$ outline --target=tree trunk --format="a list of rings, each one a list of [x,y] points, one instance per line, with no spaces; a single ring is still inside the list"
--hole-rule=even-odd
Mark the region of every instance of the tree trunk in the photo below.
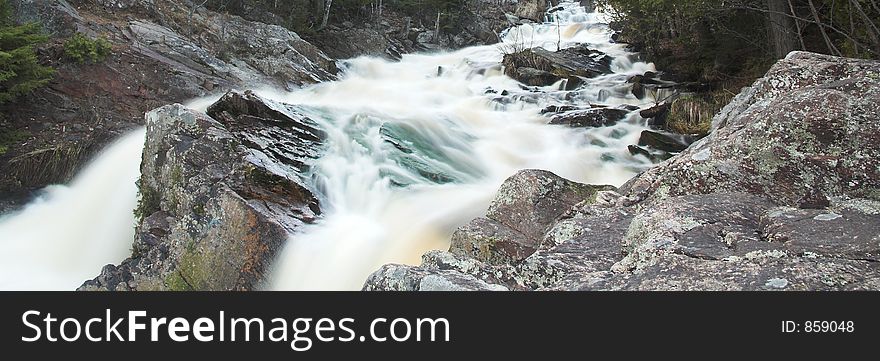
[[[798,20],[798,14],[797,14],[792,0],[787,0],[791,13],[794,18],[794,23],[796,27],[798,41],[800,46],[800,50],[807,50],[803,36],[803,30],[800,24],[800,20]]]
[[[435,27],[434,39],[435,43],[438,43],[440,38],[440,26],[441,14],[443,13],[438,12],[436,20]]]
[[[868,37],[875,52],[880,53],[880,30],[868,14],[864,10],[857,0],[851,0],[850,4],[854,7],[866,26],[865,30]]]
[[[771,54],[778,59],[784,58],[790,52],[798,49],[798,44],[797,33],[790,12],[790,7],[787,0],[767,0],[767,4],[770,11],[768,12],[770,48]]]
[[[819,28],[830,54],[837,56],[841,56],[841,53],[834,44],[830,37],[828,35],[825,28],[826,26],[822,21],[818,11],[813,1],[811,0],[807,0],[810,7],[811,13],[815,22]]]
[[[327,25],[330,12],[332,4],[332,0],[324,0],[324,3],[323,14],[321,22],[317,30],[323,30]]]

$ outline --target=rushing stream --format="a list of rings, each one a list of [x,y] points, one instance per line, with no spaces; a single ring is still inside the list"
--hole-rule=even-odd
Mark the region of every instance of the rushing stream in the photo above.
[[[494,193],[505,179],[522,169],[545,169],[579,182],[619,185],[652,165],[645,157],[632,157],[626,146],[636,143],[646,124],[636,113],[612,127],[580,129],[549,125],[541,110],[550,105],[631,105],[646,108],[653,100],[639,100],[630,93],[628,77],[654,70],[653,65],[635,61],[636,56],[611,40],[611,32],[600,13],[589,13],[577,3],[565,3],[543,23],[517,26],[502,34],[503,44],[467,48],[455,52],[405,55],[400,62],[364,57],[346,61],[342,79],[290,92],[258,92],[263,96],[305,107],[328,133],[326,154],[316,161],[310,175],[320,193],[324,214],[320,221],[291,238],[275,265],[266,288],[280,290],[359,290],[367,276],[385,263],[419,264],[421,254],[433,249],[446,249],[452,231],[485,212]],[[114,145],[68,187],[56,187],[23,211],[0,220],[0,289],[71,289],[97,274],[103,265],[124,259],[131,242],[132,209],[136,198],[134,186],[141,151],[130,144],[144,137],[141,131]],[[574,91],[560,91],[561,85],[526,89],[503,73],[500,64],[504,51],[540,46],[552,51],[584,43],[613,57],[612,74],[596,77]]]

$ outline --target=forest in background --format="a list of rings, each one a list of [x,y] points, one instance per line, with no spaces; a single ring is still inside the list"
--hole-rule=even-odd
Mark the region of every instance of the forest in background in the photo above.
[[[710,131],[713,117],[743,88],[765,74],[769,67],[793,51],[800,50],[846,57],[880,59],[880,1],[874,0],[597,0],[597,4],[612,13],[612,28],[618,32],[619,41],[630,44],[672,80],[685,84],[685,93],[675,99],[657,99],[657,103],[670,108],[669,117],[704,134]]]
[[[465,4],[466,0],[202,0],[204,6],[222,12],[226,11],[237,14],[242,14],[250,12],[254,9],[267,9],[273,14],[282,18],[285,26],[299,33],[306,35],[322,30],[329,24],[335,23],[339,24],[350,20],[370,20],[381,17],[384,10],[391,9],[414,17],[417,22],[433,25],[438,24],[448,31],[455,31],[458,17],[466,10]]]
[[[877,59],[880,55],[880,1],[874,0],[597,0],[612,11],[615,29],[621,33],[621,40],[634,45],[661,68],[687,80],[706,82],[716,87],[733,83],[741,85],[759,76],[774,62],[795,49],[847,57]]]

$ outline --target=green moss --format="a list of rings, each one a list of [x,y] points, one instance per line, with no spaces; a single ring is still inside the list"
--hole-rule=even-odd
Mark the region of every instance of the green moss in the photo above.
[[[175,166],[172,170],[170,176],[172,184],[172,186],[177,186],[182,185],[183,181],[183,174],[182,167],[180,166]]]
[[[193,291],[194,289],[185,279],[180,273],[180,271],[175,271],[165,279],[165,284],[166,288],[170,291]]]
[[[83,64],[87,62],[96,63],[104,62],[111,53],[112,49],[111,43],[103,37],[94,39],[88,37],[81,33],[77,33],[65,42],[64,47],[66,57],[76,63]]]
[[[211,269],[205,257],[201,255],[194,241],[190,241],[186,246],[186,249],[178,260],[177,269],[165,279],[165,284],[168,289],[174,291],[190,291],[203,289],[209,280],[210,272],[205,270]]]
[[[573,191],[585,201],[593,205],[596,202],[599,192],[604,191],[616,191],[615,187],[609,186],[582,185],[581,185],[577,185],[573,187]]]
[[[500,241],[492,237],[485,237],[479,239],[478,248],[478,253],[477,258],[488,261],[493,261],[497,259],[496,252],[496,244]]]
[[[134,214],[137,222],[139,223],[146,217],[160,210],[160,204],[161,198],[157,191],[148,186],[143,185],[142,181],[138,179],[137,183],[139,190],[139,195],[137,207],[134,210]]]
[[[196,203],[193,207],[193,212],[196,216],[201,217],[205,217],[207,213],[205,204],[201,203]]]

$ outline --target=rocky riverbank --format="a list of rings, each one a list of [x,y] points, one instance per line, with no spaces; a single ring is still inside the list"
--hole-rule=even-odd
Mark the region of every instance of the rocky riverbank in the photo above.
[[[364,290],[860,290],[880,288],[880,169],[874,161],[880,154],[877,144],[880,63],[832,57],[808,53],[793,53],[741,94],[715,118],[715,132],[621,187],[579,184],[540,170],[525,170],[510,178],[499,191],[485,217],[473,220],[453,234],[450,250],[426,253],[421,266],[387,265],[367,279]],[[308,160],[319,156],[324,132],[294,107],[273,102],[248,93],[231,92],[202,114],[177,106],[162,107],[147,115],[148,137],[142,169],[140,220],[133,257],[118,266],[107,266],[97,278],[84,284],[82,290],[250,290],[263,286],[269,265],[288,236],[320,216],[321,206],[306,181],[289,175],[303,174]]]
[[[0,155],[0,195],[0,211],[28,198],[28,193],[50,184],[66,182],[98,151],[121,134],[143,124],[143,113],[160,106],[257,84],[264,84],[283,89],[333,79],[336,71],[335,62],[314,46],[282,27],[249,21],[237,16],[216,13],[200,8],[191,14],[184,1],[165,1],[161,2],[134,0],[104,1],[35,1],[10,1],[18,22],[39,22],[52,37],[48,46],[40,51],[41,59],[58,70],[55,78],[49,85],[20,100],[3,106],[3,130],[17,135],[4,154]],[[112,45],[111,55],[103,62],[82,64],[65,59],[64,41],[77,32],[93,38],[106,38]]]
[[[186,0],[155,1],[147,0],[15,0],[9,2],[16,22],[38,22],[51,37],[50,43],[39,51],[40,61],[57,69],[55,80],[27,97],[1,107],[0,127],[3,152],[0,156],[0,213],[14,209],[46,185],[67,182],[101,149],[122,134],[143,124],[143,114],[158,107],[237,89],[248,89],[256,86],[289,89],[333,79],[337,71],[335,60],[365,55],[395,58],[406,52],[497,42],[497,33],[514,23],[537,17],[547,8],[543,0],[499,1],[478,0],[470,1],[455,26],[466,30],[458,34],[433,34],[429,25],[389,8],[381,18],[355,19],[338,24],[332,23],[324,30],[308,34],[308,40],[285,27],[284,14],[274,14],[272,8],[258,2],[243,2],[239,8],[194,7]],[[112,47],[111,55],[101,62],[80,64],[65,57],[65,40],[78,33],[108,40]]]
[[[495,199],[486,217],[474,220],[455,234],[450,252],[434,252],[424,255],[422,266],[387,265],[372,275],[363,288],[367,290],[864,290],[880,289],[880,167],[877,163],[880,125],[880,62],[829,57],[810,53],[792,53],[750,87],[743,90],[714,120],[714,132],[676,156],[618,189],[572,183],[544,171],[523,171],[507,181]]]
[[[543,170],[523,170],[503,184],[485,216],[469,222],[453,235],[450,250],[426,253],[421,266],[388,265],[375,272],[363,285],[367,290],[880,290],[880,137],[880,63],[798,52],[781,61],[716,115],[710,135],[673,125],[676,103],[660,101],[650,108],[573,102],[573,90],[596,76],[613,76],[607,55],[584,45],[556,52],[528,49],[505,55],[503,72],[523,83],[514,91],[486,89],[486,96],[501,105],[540,98],[561,100],[543,110],[548,124],[569,127],[606,127],[638,115],[654,129],[644,131],[625,155],[660,164],[619,187],[579,184]],[[542,2],[474,1],[459,34],[437,34],[400,14],[390,12],[381,20],[334,24],[307,39],[283,27],[268,13],[221,13],[205,8],[191,8],[181,1],[114,0],[96,1],[16,1],[18,19],[40,21],[56,38],[40,55],[59,70],[56,80],[30,98],[8,107],[5,127],[25,134],[0,160],[0,211],[27,199],[31,190],[67,180],[98,150],[117,135],[141,125],[147,126],[133,254],[121,264],[107,266],[81,290],[251,290],[264,288],[270,268],[288,238],[320,218],[324,210],[312,179],[304,179],[310,164],[323,153],[327,134],[303,109],[234,90],[262,84],[285,90],[336,78],[336,58],[367,54],[395,59],[403,52],[495,42],[499,29],[542,15],[546,9]],[[114,51],[107,60],[90,65],[64,61],[62,40],[76,32],[109,39]],[[681,85],[665,81],[661,74],[650,72],[620,79],[612,91],[639,99]],[[211,94],[224,95],[203,113],[174,103]]]

